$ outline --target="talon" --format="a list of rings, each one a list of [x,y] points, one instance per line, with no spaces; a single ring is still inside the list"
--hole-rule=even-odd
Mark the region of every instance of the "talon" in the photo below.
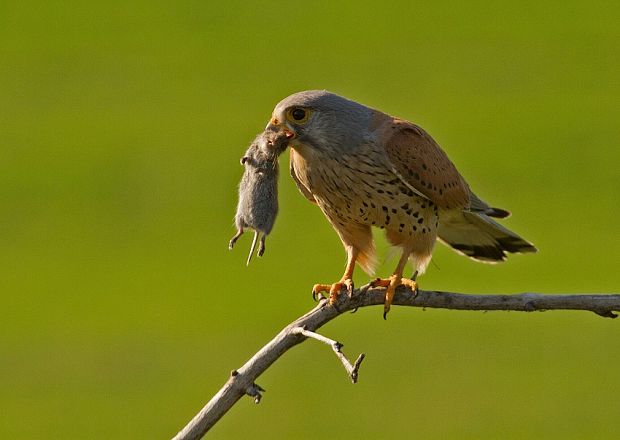
[[[416,281],[406,278],[402,278],[396,274],[386,279],[377,279],[371,283],[372,287],[386,287],[383,318],[386,320],[391,307],[397,286],[403,285],[410,288],[414,293],[414,298],[417,294],[418,288]]]
[[[333,284],[317,284],[313,285],[312,294],[316,302],[318,294],[323,293],[329,293],[329,304],[332,305],[337,301],[337,297],[341,292],[344,286],[345,288],[346,286],[347,292],[353,292],[353,281],[350,279],[345,279]]]
[[[331,286],[332,285],[326,284],[315,284],[312,289],[312,296],[315,302],[319,300],[319,296],[323,298],[325,297],[321,294],[324,292],[330,292]]]
[[[417,282],[415,281],[416,280],[403,278],[401,281],[401,284],[408,287],[412,290],[415,299],[416,295],[417,296],[419,288]]]
[[[337,301],[337,298],[341,291],[345,283],[339,282],[331,285],[331,288],[329,292],[329,304],[332,305]]]
[[[354,283],[352,279],[348,279],[344,281],[344,286],[346,287],[349,298],[351,298],[354,290]]]
[[[388,287],[390,284],[390,280],[389,278],[387,279],[376,278],[376,279],[372,281],[369,283],[370,287],[374,288],[377,287]]]

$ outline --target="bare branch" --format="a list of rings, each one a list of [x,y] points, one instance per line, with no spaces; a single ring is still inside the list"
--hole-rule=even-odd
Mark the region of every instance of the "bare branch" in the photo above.
[[[359,368],[366,354],[360,354],[354,364],[352,365],[341,350],[343,346],[341,343],[323,336],[317,333],[306,330],[300,326],[293,329],[293,333],[301,334],[309,338],[312,338],[331,346],[333,350],[342,363],[350,378],[353,384],[357,382]]]
[[[371,289],[365,286],[350,295],[341,294],[335,304],[330,305],[323,298],[316,307],[287,326],[240,368],[234,371],[227,382],[194,418],[175,436],[173,440],[193,440],[202,438],[207,431],[245,394],[252,396],[257,404],[260,400],[262,389],[254,382],[263,372],[289,349],[310,337],[332,345],[338,343],[315,333],[316,330],[342,313],[361,307],[383,304],[385,289],[381,288]],[[431,291],[419,291],[416,296],[410,289],[398,288],[393,301],[393,305],[460,310],[507,310],[528,312],[550,310],[581,310],[590,311],[604,317],[615,318],[620,310],[620,294],[574,294],[550,295],[530,293],[515,294],[477,295]],[[340,351],[334,348],[353,381],[363,357],[362,354],[352,366]]]

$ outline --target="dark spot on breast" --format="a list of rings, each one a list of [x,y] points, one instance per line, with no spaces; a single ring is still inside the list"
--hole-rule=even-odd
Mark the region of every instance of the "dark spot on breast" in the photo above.
[[[413,176],[416,180],[419,180],[420,178],[419,174],[416,171],[415,173],[414,171]]]
[[[388,210],[387,206],[382,206],[382,210],[385,212],[388,212]]]
[[[406,203],[405,204],[401,206],[401,209],[405,210],[409,209],[409,205],[410,204]]]
[[[372,208],[376,208],[375,204],[372,202],[370,204]]]
[[[422,163],[422,167],[425,171],[426,170],[428,169],[426,164],[424,163]]]
[[[385,225],[389,225],[391,219],[389,215],[386,216]]]
[[[397,209],[393,208],[391,210],[393,214],[396,214],[397,213]]]
[[[399,226],[401,229],[404,228],[405,224],[401,223]]]
[[[365,202],[362,202],[363,206],[367,208],[368,206],[369,205]]]
[[[413,216],[413,217],[417,218],[419,216],[419,212],[417,211],[412,214]]]
[[[417,226],[415,225],[412,226],[413,231],[417,231]]]
[[[383,194],[384,192],[384,190],[380,189],[376,191],[378,192],[376,193]]]
[[[424,220],[422,217],[420,217],[417,222],[418,224],[422,224]]]

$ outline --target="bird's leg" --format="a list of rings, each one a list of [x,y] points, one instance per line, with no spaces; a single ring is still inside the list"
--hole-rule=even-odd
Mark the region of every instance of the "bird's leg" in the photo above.
[[[313,286],[312,293],[314,299],[317,300],[317,295],[324,292],[329,292],[329,303],[332,304],[335,302],[343,287],[346,287],[349,295],[351,295],[354,289],[354,284],[352,278],[358,253],[358,252],[353,246],[347,246],[347,263],[345,271],[340,281],[333,284],[316,284]]]
[[[386,279],[382,279],[378,278],[370,283],[371,287],[387,287],[384,304],[384,312],[383,316],[385,320],[390,309],[396,289],[400,285],[404,285],[410,288],[416,293],[418,289],[417,281],[407,278],[403,278],[402,274],[406,265],[410,252],[406,249],[402,255],[397,267],[394,272],[393,275]]]

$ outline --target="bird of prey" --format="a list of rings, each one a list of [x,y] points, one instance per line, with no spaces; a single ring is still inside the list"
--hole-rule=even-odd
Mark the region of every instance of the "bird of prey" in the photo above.
[[[327,91],[313,90],[292,94],[277,104],[265,130],[281,134],[290,140],[290,173],[301,193],[318,206],[339,235],[348,256],[345,272],[338,282],[331,284],[315,284],[313,294],[329,292],[332,304],[342,289],[353,290],[352,277],[356,261],[368,273],[373,273],[376,262],[371,227],[383,228],[390,244],[403,249],[397,266],[390,278],[374,280],[373,286],[385,286],[384,318],[389,310],[397,287],[402,284],[417,290],[416,279],[403,278],[403,273],[409,259],[412,263],[416,274],[423,274],[430,261],[436,238],[457,252],[478,261],[495,263],[505,260],[508,253],[536,252],[536,247],[492,219],[508,217],[508,211],[490,206],[474,194],[449,158],[428,133],[413,123],[389,115]]]

